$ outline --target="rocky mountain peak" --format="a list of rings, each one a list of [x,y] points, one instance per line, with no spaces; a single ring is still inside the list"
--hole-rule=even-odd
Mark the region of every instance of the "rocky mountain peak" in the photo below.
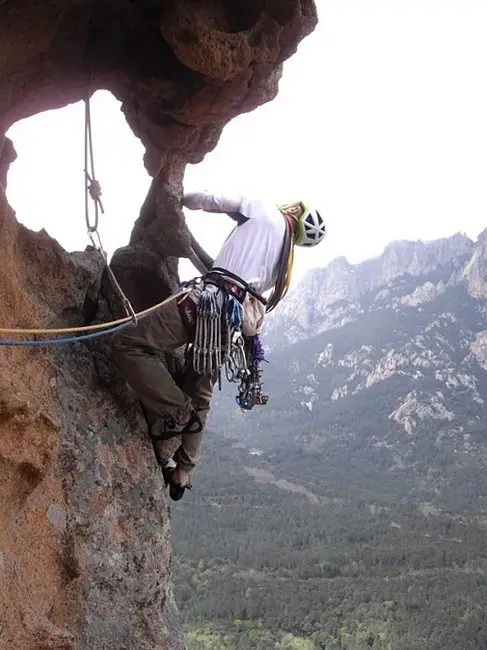
[[[478,243],[482,243],[486,241],[487,241],[487,228],[485,228],[479,235],[477,241]]]
[[[334,259],[327,267],[311,270],[290,293],[287,299],[269,320],[266,331],[273,338],[282,334],[290,342],[343,325],[355,319],[363,308],[358,304],[367,295],[373,295],[379,302],[388,297],[392,285],[402,281],[403,290],[395,297],[404,304],[417,305],[444,291],[449,284],[467,281],[471,295],[478,298],[487,295],[487,267],[483,267],[482,260],[487,258],[487,237],[481,238],[476,243],[459,232],[450,237],[429,241],[395,241],[388,244],[380,256],[357,264],[351,264],[344,256]]]
[[[464,235],[457,233],[451,237],[425,242],[420,240],[414,241],[395,241],[386,246],[385,250],[378,260],[378,276],[375,285],[386,284],[395,278],[406,273],[413,275],[420,275],[425,274],[438,266],[453,263],[464,255],[470,253],[474,243]]]
[[[462,279],[467,282],[469,294],[476,299],[483,299],[487,298],[487,230],[484,230],[479,236],[475,245],[472,256],[464,268],[462,274]]]
[[[340,260],[310,273],[289,299],[286,308],[272,320],[266,334],[269,365],[264,374],[264,382],[269,388],[269,405],[260,417],[262,448],[273,435],[281,441],[284,422],[296,445],[305,453],[326,450],[326,458],[332,458],[332,447],[345,458],[355,457],[356,449],[374,465],[374,471],[397,472],[418,470],[418,480],[423,481],[424,470],[442,472],[447,465],[461,477],[465,461],[470,469],[479,457],[479,476],[483,477],[487,424],[487,309],[481,297],[487,295],[487,237],[483,234],[475,243],[462,235],[430,242],[395,242],[389,245],[381,256],[354,266]],[[331,297],[326,293],[331,278],[338,283],[344,297],[336,301],[337,287]],[[245,433],[255,446],[257,435],[254,422]],[[232,425],[226,421],[224,430],[228,433]]]

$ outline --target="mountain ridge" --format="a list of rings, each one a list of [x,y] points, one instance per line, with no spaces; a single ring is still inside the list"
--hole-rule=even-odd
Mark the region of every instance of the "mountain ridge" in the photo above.
[[[415,286],[416,294],[408,298],[406,293],[403,298],[419,304],[428,297],[444,290],[445,285],[466,282],[473,297],[487,297],[487,235],[484,231],[475,242],[459,232],[451,236],[426,242],[401,240],[389,243],[380,256],[353,265],[343,256],[334,259],[326,267],[311,269],[291,291],[277,310],[269,315],[265,325],[264,336],[267,345],[272,348],[285,342],[290,343],[331,328],[339,327],[357,317],[357,302],[366,292],[385,291],[378,297],[387,298],[387,287],[397,278],[403,276],[420,277],[425,276],[424,286]],[[449,272],[443,273],[440,286],[427,279],[428,275],[435,276],[443,265]]]

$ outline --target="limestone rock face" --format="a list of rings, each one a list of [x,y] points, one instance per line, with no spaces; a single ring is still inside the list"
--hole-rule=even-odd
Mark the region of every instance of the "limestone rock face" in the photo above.
[[[473,297],[480,300],[487,298],[487,229],[479,237],[477,242],[471,259],[465,268],[462,275],[466,279],[468,286],[469,294]]]
[[[177,258],[198,247],[186,229],[180,203],[185,164],[199,161],[216,144],[226,121],[275,97],[283,61],[295,51],[298,43],[317,23],[313,0],[231,2],[227,0],[132,1],[128,0],[25,0],[0,3],[0,281],[2,304],[0,327],[66,327],[117,317],[121,310],[96,251],[68,254],[44,232],[34,233],[18,224],[5,196],[8,166],[15,158],[14,144],[3,134],[19,119],[84,98],[97,89],[108,89],[120,100],[129,125],[146,146],[145,165],[154,179],[128,244],[114,255],[112,267],[137,309],[163,299],[177,284]],[[0,648],[15,650],[182,650],[180,624],[172,593],[170,569],[171,548],[168,504],[137,400],[128,390],[112,360],[107,338],[90,343],[48,348],[0,347]]]

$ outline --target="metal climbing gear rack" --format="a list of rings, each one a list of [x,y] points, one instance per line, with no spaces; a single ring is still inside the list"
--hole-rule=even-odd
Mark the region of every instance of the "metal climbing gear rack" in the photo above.
[[[222,366],[229,363],[234,365],[237,361],[234,349],[234,335],[240,331],[243,319],[243,309],[241,303],[223,287],[211,284],[207,286],[203,285],[203,289],[199,297],[196,313],[196,326],[192,354],[193,368],[197,374],[207,374],[213,377],[217,376]]]
[[[201,375],[206,374],[213,376],[217,373],[222,364],[222,360],[227,357],[227,350],[222,350],[222,342],[223,322],[221,306],[222,295],[218,292],[204,289],[201,294],[198,303],[195,335],[192,354],[193,358],[193,366],[196,373]]]
[[[236,376],[240,381],[238,394],[235,399],[242,410],[250,410],[257,405],[266,405],[268,401],[268,395],[264,394],[263,391],[261,363],[266,361],[262,344],[258,335],[247,339],[247,362],[245,371]]]
[[[225,372],[227,380],[231,383],[235,383],[243,379],[244,376],[248,373],[247,360],[245,349],[245,341],[242,334],[240,332],[236,332],[231,343],[229,354],[225,366]]]
[[[221,376],[221,369],[224,365],[227,382],[239,384],[236,401],[243,410],[250,410],[256,405],[265,405],[269,397],[263,393],[261,363],[265,361],[263,347],[258,336],[248,337],[243,335],[241,330],[244,316],[242,303],[228,291],[225,283],[205,286],[203,277],[203,288],[198,300],[195,334],[192,350],[192,365],[197,374],[206,374],[216,378]]]

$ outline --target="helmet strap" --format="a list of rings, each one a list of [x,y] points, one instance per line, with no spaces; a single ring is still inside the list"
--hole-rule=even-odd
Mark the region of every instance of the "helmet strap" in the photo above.
[[[297,203],[288,203],[284,204],[278,205],[278,208],[283,215],[288,224],[290,225],[291,231],[293,233],[294,243],[298,245],[302,242],[304,235],[304,226],[302,218],[294,216],[287,211],[288,208],[297,205]]]

